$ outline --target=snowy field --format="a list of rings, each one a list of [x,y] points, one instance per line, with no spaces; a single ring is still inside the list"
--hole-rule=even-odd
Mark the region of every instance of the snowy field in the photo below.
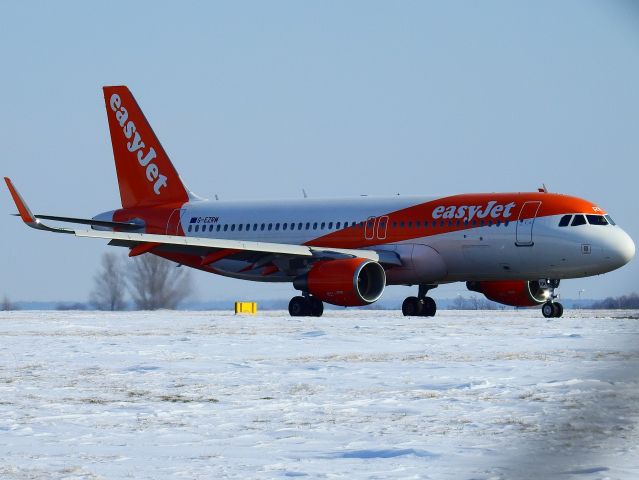
[[[545,320],[538,311],[463,312],[441,311],[436,318],[403,318],[399,312],[329,311],[323,318],[293,319],[281,312],[239,317],[223,312],[98,313],[94,312],[0,312],[0,479],[121,479],[318,478],[535,479],[638,479],[639,471],[639,311],[567,311],[565,318]]]

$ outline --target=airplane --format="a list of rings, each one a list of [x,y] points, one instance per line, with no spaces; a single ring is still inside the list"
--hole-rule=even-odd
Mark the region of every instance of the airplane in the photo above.
[[[401,307],[405,316],[434,316],[438,305],[427,293],[443,283],[466,282],[467,288],[501,304],[518,307],[540,306],[544,318],[562,317],[563,308],[555,292],[562,279],[594,276],[620,268],[634,258],[635,246],[629,235],[617,225],[603,208],[581,198],[548,192],[545,187],[535,192],[462,194],[447,196],[395,196],[383,198],[363,196],[347,199],[309,199],[274,201],[208,201],[192,193],[184,184],[127,86],[106,86],[103,90],[122,207],[96,215],[90,219],[33,214],[8,177],[4,178],[23,222],[35,229],[108,240],[110,245],[128,248],[131,257],[149,253],[195,269],[229,277],[260,282],[288,282],[301,292],[289,301],[290,316],[322,316],[325,303],[345,307],[370,305],[380,299],[387,285],[417,286],[417,295],[406,297]],[[47,225],[42,220],[88,225],[91,229],[73,229]]]

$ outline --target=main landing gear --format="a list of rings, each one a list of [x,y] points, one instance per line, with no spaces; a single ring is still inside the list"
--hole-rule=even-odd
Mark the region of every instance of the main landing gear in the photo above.
[[[437,308],[436,303],[431,297],[426,296],[429,290],[436,287],[436,285],[419,285],[418,296],[416,297],[412,296],[405,299],[402,305],[402,312],[404,316],[426,316],[430,317],[435,316]]]
[[[289,303],[289,307],[288,307],[290,315],[294,317],[299,316],[308,316],[321,317],[324,309],[322,301],[310,295],[303,296],[299,296],[293,297]]]
[[[562,316],[564,309],[562,304],[556,301],[555,300],[559,297],[555,293],[555,289],[559,287],[560,280],[540,280],[539,282],[541,287],[545,286],[542,284],[545,283],[546,287],[549,291],[549,298],[547,302],[543,304],[542,308],[541,308],[543,316],[546,318],[558,318]]]

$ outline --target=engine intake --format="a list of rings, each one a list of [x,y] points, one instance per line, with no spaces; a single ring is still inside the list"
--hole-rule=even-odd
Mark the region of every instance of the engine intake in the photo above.
[[[373,303],[381,297],[386,284],[386,276],[383,267],[378,263],[371,260],[359,258],[349,258],[351,259],[325,260],[316,262],[307,273],[295,279],[293,284],[296,289],[308,292],[322,301],[339,306],[361,306]]]
[[[470,281],[466,284],[468,289],[482,294],[490,300],[506,305],[520,307],[536,306],[546,302],[549,298],[550,292],[548,288],[542,287],[538,281],[520,281]]]

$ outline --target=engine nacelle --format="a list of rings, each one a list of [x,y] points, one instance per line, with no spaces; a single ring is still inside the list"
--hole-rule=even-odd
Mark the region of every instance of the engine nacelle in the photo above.
[[[467,282],[467,289],[480,293],[490,300],[506,305],[518,307],[526,307],[539,305],[546,302],[550,296],[550,292],[548,288],[540,286],[539,281],[489,281]]]
[[[345,306],[360,306],[370,304],[378,300],[381,296],[386,284],[386,278],[384,268],[378,263],[367,259],[357,258],[325,260],[316,262],[307,273],[295,279],[293,284],[296,289],[308,292],[320,300],[334,305]]]

